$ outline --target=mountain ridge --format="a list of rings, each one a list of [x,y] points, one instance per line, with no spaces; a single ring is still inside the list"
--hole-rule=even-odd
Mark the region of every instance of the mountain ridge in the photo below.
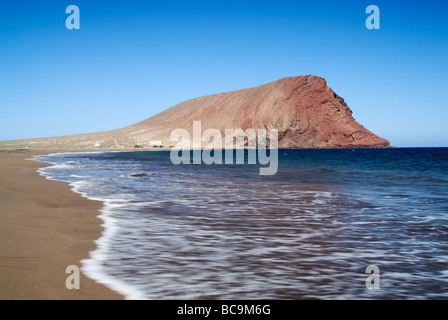
[[[279,133],[279,148],[379,148],[390,147],[389,141],[378,136],[365,128],[352,117],[353,112],[342,97],[328,87],[325,79],[312,75],[287,77],[251,88],[209,95],[187,100],[135,124],[123,128],[100,132],[67,136],[0,142],[0,147],[25,148],[72,148],[76,149],[105,148],[119,149],[137,146],[151,147],[154,142],[159,142],[166,147],[172,147],[176,141],[170,141],[171,132],[179,127],[192,133],[193,121],[201,121],[203,131],[213,128],[225,134],[225,129],[277,129]]]

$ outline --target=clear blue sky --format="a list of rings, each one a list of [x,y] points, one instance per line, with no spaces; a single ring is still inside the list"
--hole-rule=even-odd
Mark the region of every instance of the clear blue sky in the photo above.
[[[251,87],[289,76],[312,74],[324,77],[330,87],[347,101],[356,120],[375,133],[390,140],[393,146],[448,146],[448,1],[259,1],[91,1],[77,0],[41,1],[1,0],[0,5],[0,140],[43,137],[100,131],[126,126],[147,118],[182,101],[204,95]],[[369,30],[365,27],[366,7],[372,3],[381,9],[381,30]],[[67,30],[65,8],[72,4],[80,8],[81,30]]]

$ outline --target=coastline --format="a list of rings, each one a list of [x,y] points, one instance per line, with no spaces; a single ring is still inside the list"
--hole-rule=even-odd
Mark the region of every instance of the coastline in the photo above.
[[[103,204],[97,201],[89,200],[74,192],[67,183],[49,180],[39,174],[36,170],[51,164],[26,160],[36,155],[66,152],[61,150],[0,150],[0,300],[122,300],[123,296],[96,282],[80,272],[80,289],[67,290],[65,283],[70,274],[65,273],[67,266],[73,265],[81,267],[81,261],[89,258],[89,253],[96,248],[95,241],[100,237],[104,229],[99,214]]]

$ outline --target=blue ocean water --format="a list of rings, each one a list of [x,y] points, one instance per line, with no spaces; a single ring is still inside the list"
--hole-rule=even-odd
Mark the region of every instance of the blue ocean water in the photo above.
[[[101,213],[105,230],[89,260],[83,261],[82,271],[90,277],[133,299],[448,299],[448,148],[401,148],[393,149],[280,150],[278,173],[272,176],[259,176],[259,165],[172,165],[168,151],[144,152],[67,153],[36,157],[35,160],[54,164],[39,171],[46,177],[71,183],[74,191],[105,203]],[[366,267],[374,265],[380,269],[379,290],[366,289]]]

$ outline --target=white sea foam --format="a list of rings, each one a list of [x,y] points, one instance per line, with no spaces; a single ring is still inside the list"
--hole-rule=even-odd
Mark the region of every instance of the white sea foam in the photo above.
[[[251,179],[241,167],[217,172],[188,167],[180,170],[156,159],[141,161],[121,155],[117,157],[100,157],[85,155],[80,158],[71,152],[62,158],[42,157],[38,160],[53,161],[53,166],[38,171],[48,179],[68,182],[73,190],[84,197],[104,202],[99,214],[104,230],[89,258],[82,261],[82,272],[91,278],[122,294],[128,299],[158,299],[207,298],[209,294],[222,299],[237,297],[243,299],[305,297],[309,298],[368,299],[379,297],[446,297],[447,293],[438,291],[434,282],[444,286],[447,281],[446,260],[446,245],[443,241],[446,203],[439,205],[437,213],[430,213],[427,206],[418,190],[390,190],[378,193],[346,184],[338,185],[337,191],[321,182],[323,177],[311,188],[294,176],[294,166],[284,179],[273,177],[268,180]],[[377,293],[363,290],[366,276],[363,270],[370,264],[380,265],[383,291]],[[155,179],[128,179],[131,172],[151,175]],[[414,195],[410,201],[393,195],[401,192]],[[408,281],[419,281],[420,286],[406,287]],[[362,177],[362,186],[368,177]]]
[[[134,300],[144,300],[145,296],[144,293],[134,286],[129,285],[115,277],[109,276],[105,271],[101,263],[108,259],[107,253],[112,242],[113,238],[119,227],[116,220],[110,217],[109,213],[108,204],[105,204],[99,216],[103,221],[104,230],[100,238],[95,241],[97,247],[94,251],[90,252],[91,259],[86,259],[81,261],[82,265],[81,269],[85,275],[113,290],[123,295],[125,299]]]
[[[134,286],[129,285],[115,277],[109,276],[103,269],[101,262],[107,260],[107,252],[110,245],[113,240],[113,236],[119,227],[116,220],[109,216],[110,207],[116,207],[121,205],[118,203],[126,203],[130,200],[122,199],[106,199],[91,197],[84,192],[80,191],[80,188],[89,184],[88,180],[69,183],[73,191],[88,199],[103,202],[105,206],[99,211],[102,212],[98,216],[103,222],[102,226],[104,229],[100,238],[94,241],[97,247],[94,251],[90,252],[91,258],[80,261],[82,265],[81,269],[84,274],[90,278],[123,295],[125,299],[136,300],[141,300],[145,299],[144,293],[139,290]],[[45,177],[49,180],[61,181],[44,172],[46,168],[42,168],[37,170],[39,174]],[[53,162],[43,161],[53,165],[51,168],[63,169],[71,166],[66,164],[57,164]],[[38,157],[27,160],[42,162]],[[81,153],[82,154],[91,154],[86,152]],[[50,154],[56,156],[61,154]],[[66,154],[74,154],[72,153],[63,153]]]
[[[72,174],[69,176],[76,178],[88,178],[88,176],[82,175]]]

